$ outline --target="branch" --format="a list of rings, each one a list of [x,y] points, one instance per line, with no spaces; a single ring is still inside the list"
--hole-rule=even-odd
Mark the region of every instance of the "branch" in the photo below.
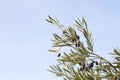
[[[98,58],[103,60],[107,63],[112,67],[116,70],[114,71],[118,71],[111,62],[110,62],[104,58],[100,56],[99,55],[94,53],[95,52],[88,52],[93,55],[94,55]]]

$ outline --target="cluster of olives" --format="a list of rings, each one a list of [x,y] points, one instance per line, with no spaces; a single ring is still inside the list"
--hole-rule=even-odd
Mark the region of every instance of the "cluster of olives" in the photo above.
[[[76,47],[80,47],[80,40],[79,42],[80,37],[76,34],[76,36],[72,41],[73,44],[74,42]]]
[[[75,44],[76,47],[80,47],[80,40],[79,42],[80,37],[78,36],[76,32],[75,33],[75,37],[76,38],[72,39],[72,43],[76,43]],[[63,34],[68,33],[65,31],[63,31]]]
[[[80,69],[80,71],[88,71],[92,68],[94,67],[94,63],[96,65],[98,65],[98,62],[96,61],[92,61],[92,62],[86,65],[84,62],[82,66]]]
[[[72,43],[76,43],[75,44],[76,47],[80,47],[80,40],[79,42],[80,37],[76,34],[76,31],[75,33],[76,36],[73,40],[72,38]],[[60,57],[61,55],[61,53],[58,53],[57,57]],[[68,33],[65,31],[63,31],[63,34]]]

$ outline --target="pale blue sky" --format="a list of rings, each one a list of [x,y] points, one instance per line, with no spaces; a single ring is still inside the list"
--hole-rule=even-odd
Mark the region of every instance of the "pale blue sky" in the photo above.
[[[52,25],[48,24],[45,20],[46,19],[48,14],[52,16],[57,17],[60,21],[62,23],[66,25],[70,25],[73,24],[74,20],[83,16],[86,18],[88,25],[90,29],[93,32],[95,52],[100,53],[100,55],[105,57],[108,58],[108,57],[107,53],[111,52],[113,48],[113,47],[118,46],[120,49],[120,36],[119,38],[120,30],[120,1],[118,0],[0,0],[0,80],[59,80],[59,79],[55,77],[55,75],[46,71],[49,67],[49,65],[55,64],[56,56],[57,55],[48,52],[48,48],[49,50],[51,46],[52,33],[57,33],[58,29]]]

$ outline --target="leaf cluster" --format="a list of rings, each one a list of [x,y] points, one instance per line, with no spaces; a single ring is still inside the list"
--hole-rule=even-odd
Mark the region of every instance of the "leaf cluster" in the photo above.
[[[119,80],[120,78],[120,51],[118,48],[114,48],[113,50],[114,51],[109,54],[112,54],[114,57],[115,61],[111,62],[95,53],[94,50],[93,46],[92,34],[88,29],[87,23],[84,17],[83,16],[81,22],[79,19],[75,20],[75,24],[74,24],[71,26],[66,27],[60,23],[57,19],[58,18],[53,18],[49,16],[48,15],[48,19],[46,19],[46,21],[54,25],[58,26],[62,33],[60,34],[53,33],[54,39],[52,40],[53,44],[52,49],[48,50],[51,52],[58,54],[58,56],[57,60],[58,64],[56,65],[52,65],[48,71],[52,72],[53,73],[57,75],[55,76],[59,76],[63,77],[64,80]],[[82,35],[78,35],[78,30],[81,34],[82,32]],[[84,37],[84,41],[80,38],[83,37]]]

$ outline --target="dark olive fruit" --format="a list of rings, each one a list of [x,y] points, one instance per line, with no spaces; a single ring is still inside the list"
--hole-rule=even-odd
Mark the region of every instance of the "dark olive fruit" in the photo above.
[[[75,44],[76,47],[80,47],[80,41]]]
[[[78,43],[78,47],[80,47],[80,40]]]
[[[98,63],[99,62],[95,61],[95,64],[98,65]]]
[[[85,69],[85,63],[83,63],[83,69]]]
[[[76,42],[75,46],[78,47]]]
[[[63,31],[63,34],[67,33],[65,32],[67,31]]]
[[[94,63],[93,62],[89,64],[89,69],[94,66]]]
[[[80,68],[80,71],[83,71],[83,68]]]
[[[59,58],[61,55],[61,53],[59,53],[58,56]]]
[[[80,38],[78,35],[77,37],[78,41]]]

